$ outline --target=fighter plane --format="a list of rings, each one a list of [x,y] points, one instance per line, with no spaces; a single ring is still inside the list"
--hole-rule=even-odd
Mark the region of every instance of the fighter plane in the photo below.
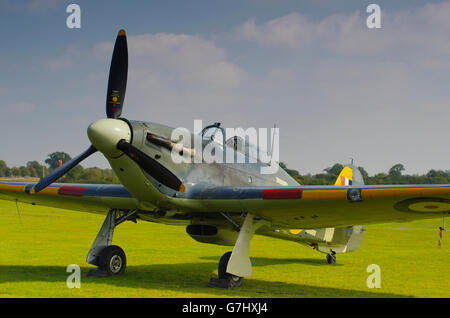
[[[261,174],[261,168],[269,164],[261,161],[238,163],[174,162],[171,155],[173,151],[190,156],[197,155],[190,145],[172,139],[173,128],[155,123],[121,118],[127,82],[128,52],[125,30],[120,30],[114,46],[107,89],[106,106],[106,118],[95,121],[88,127],[87,132],[91,145],[88,149],[49,174],[37,183],[0,182],[0,199],[45,206],[56,207],[106,215],[105,220],[87,255],[87,262],[94,265],[107,276],[123,274],[127,265],[124,250],[111,243],[115,227],[125,221],[144,221],[186,226],[186,233],[198,242],[233,246],[232,251],[226,253],[220,258],[216,283],[230,287],[239,286],[245,277],[252,276],[252,267],[249,253],[251,237],[255,234],[301,243],[325,254],[328,263],[336,263],[336,254],[354,251],[361,246],[364,228],[362,224],[390,222],[442,217],[450,213],[450,185],[365,185],[360,170],[351,164],[345,166],[333,186],[308,186],[299,184],[280,167],[275,174]],[[102,153],[121,182],[119,185],[67,184],[54,182],[97,150]],[[226,133],[218,122],[204,128],[200,134],[190,134],[188,139],[200,142],[203,147],[215,142],[225,155],[239,153],[249,159],[248,149],[238,137],[225,140]]]

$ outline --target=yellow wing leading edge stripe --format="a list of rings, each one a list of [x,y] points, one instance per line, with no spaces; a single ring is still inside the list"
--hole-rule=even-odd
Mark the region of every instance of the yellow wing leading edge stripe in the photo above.
[[[7,184],[0,184],[0,191],[17,192],[24,192],[25,190],[25,185]]]

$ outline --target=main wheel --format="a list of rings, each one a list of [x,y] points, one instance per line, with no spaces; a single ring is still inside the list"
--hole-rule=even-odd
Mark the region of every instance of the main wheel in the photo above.
[[[103,270],[110,276],[121,275],[125,271],[126,265],[126,257],[124,252],[119,246],[112,245],[105,248],[102,252],[100,256],[99,265],[99,269]]]
[[[229,279],[233,286],[239,286],[241,285],[244,278],[227,273],[226,270],[229,260],[231,256],[232,252],[231,251],[226,253],[224,253],[219,262],[218,269],[218,275],[219,279]]]

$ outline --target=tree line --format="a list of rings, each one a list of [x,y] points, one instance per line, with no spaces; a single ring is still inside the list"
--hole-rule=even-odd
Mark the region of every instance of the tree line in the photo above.
[[[371,185],[380,184],[450,184],[450,170],[438,170],[432,169],[423,175],[404,175],[403,172],[405,169],[404,165],[399,163],[392,166],[387,173],[383,172],[377,173],[372,176],[371,177],[363,167],[358,167],[363,177],[365,184]],[[323,169],[324,173],[315,174],[315,175],[310,174],[302,175],[296,170],[288,168],[284,163],[280,163],[280,166],[299,183],[305,185],[330,185],[335,183],[336,179],[344,167],[344,164],[337,163],[330,167]]]
[[[365,184],[371,185],[376,184],[450,184],[450,170],[429,170],[425,175],[403,175],[405,169],[403,164],[395,164],[390,168],[388,172],[380,172],[371,177],[363,167],[358,167],[364,179]],[[13,167],[8,167],[4,160],[0,160],[0,177],[15,178],[31,177],[34,178],[41,178],[57,168],[61,162],[63,164],[71,159],[70,155],[64,152],[53,152],[47,156],[45,163],[47,166],[41,164],[37,161],[28,161],[25,166]],[[58,180],[58,182],[75,183],[94,183],[115,184],[120,183],[118,178],[111,169],[101,169],[97,167],[87,168],[78,165]],[[288,168],[285,164],[281,162],[280,166],[299,183],[305,185],[333,185],[344,166],[345,165],[337,163],[323,170],[323,173],[313,174],[301,174],[296,170]]]
[[[35,178],[42,178],[57,168],[62,164],[72,159],[69,154],[62,152],[55,152],[48,155],[45,161],[47,165],[42,165],[37,161],[28,161],[25,166],[13,167],[8,167],[4,160],[0,160],[0,177],[15,178],[24,178],[28,177]],[[58,180],[58,182],[67,183],[103,183],[108,184],[119,183],[119,180],[112,170],[113,169],[101,169],[97,167],[85,168],[80,165],[77,165],[66,174]]]

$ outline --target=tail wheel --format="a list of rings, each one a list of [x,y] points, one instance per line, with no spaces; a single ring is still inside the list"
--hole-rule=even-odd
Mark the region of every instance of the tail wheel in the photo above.
[[[228,253],[223,254],[219,262],[218,271],[218,275],[219,279],[229,279],[233,286],[240,286],[242,283],[244,278],[227,273],[226,270],[228,263],[232,253],[231,251],[227,252]]]
[[[104,271],[110,276],[121,275],[125,271],[126,265],[126,257],[124,252],[119,246],[112,245],[105,248],[100,255],[99,268]]]
[[[327,254],[326,259],[327,259],[327,263],[330,264],[335,264],[336,262],[336,258],[335,253],[329,253],[331,254]]]

